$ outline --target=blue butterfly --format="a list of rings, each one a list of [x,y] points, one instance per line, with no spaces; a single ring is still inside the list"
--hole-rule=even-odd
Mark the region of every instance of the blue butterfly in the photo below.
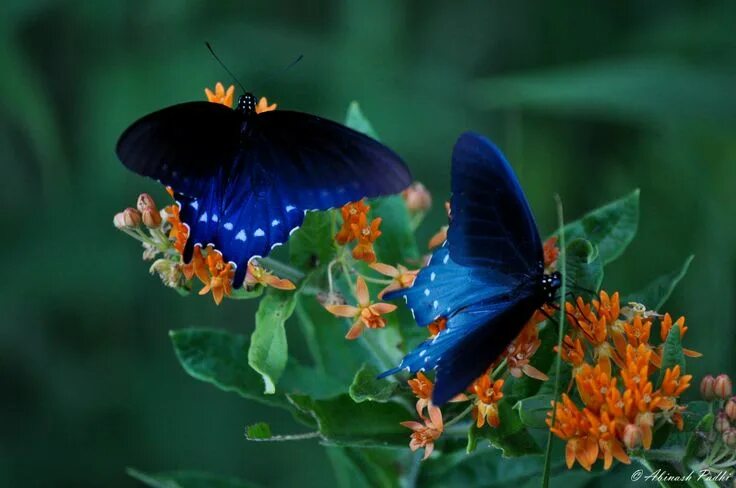
[[[562,281],[559,273],[545,274],[542,243],[531,211],[515,175],[501,152],[485,137],[469,132],[461,135],[454,147],[452,162],[452,180],[451,215],[447,241],[432,256],[428,265],[419,272],[412,287],[386,294],[385,299],[404,297],[418,325],[425,326],[441,317],[447,318],[446,328],[432,339],[425,341],[403,359],[398,367],[386,372],[382,376],[394,374],[404,369],[412,372],[437,369],[432,400],[434,404],[441,405],[462,391],[484,372],[518,334],[535,311],[553,299]]]
[[[116,152],[123,164],[134,172],[153,178],[174,189],[181,209],[180,216],[191,231],[184,252],[184,262],[190,262],[195,247],[211,244],[223,253],[223,259],[235,263],[234,287],[241,287],[245,275],[247,262],[253,258],[265,256],[275,247],[285,242],[302,223],[306,211],[330,209],[363,198],[398,193],[410,184],[411,176],[406,166],[394,152],[371,138],[337,123],[304,113],[281,110],[256,113],[256,98],[250,93],[240,96],[236,110],[211,102],[190,102],[172,106],[145,116],[131,125],[119,139]]]

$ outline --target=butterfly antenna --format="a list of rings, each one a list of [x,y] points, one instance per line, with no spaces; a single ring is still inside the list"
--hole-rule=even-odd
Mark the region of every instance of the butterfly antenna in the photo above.
[[[295,59],[284,68],[280,71],[274,72],[263,81],[260,84],[264,85],[274,79],[278,75],[284,73],[288,71],[296,65],[302,60],[304,56],[303,54],[299,54]]]
[[[209,42],[205,42],[206,47],[214,58],[220,65],[230,76],[240,87],[244,93],[247,91],[240,81],[235,76],[220,59],[214,51],[212,47]]]

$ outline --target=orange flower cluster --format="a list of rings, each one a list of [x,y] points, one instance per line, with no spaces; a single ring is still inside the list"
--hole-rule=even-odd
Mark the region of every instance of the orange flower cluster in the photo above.
[[[345,205],[341,208],[341,212],[343,223],[341,228],[335,237],[336,242],[341,245],[345,245],[357,239],[357,243],[352,252],[354,258],[370,264],[376,262],[376,255],[372,245],[381,234],[379,229],[382,219],[376,218],[369,222],[367,216],[370,206],[361,201],[355,202],[351,202]]]
[[[553,424],[553,411],[548,412],[547,424],[555,435],[566,441],[566,461],[569,468],[576,462],[589,471],[597,459],[603,459],[605,469],[610,469],[614,458],[625,463],[631,462],[625,449],[650,448],[656,419],[669,421],[682,430],[682,407],[677,405],[677,399],[690,385],[691,375],[682,375],[679,365],[665,369],[662,383],[656,390],[650,378],[660,367],[663,345],[653,346],[649,342],[653,317],[660,317],[660,332],[663,342],[673,325],[678,325],[684,335],[684,316],[674,323],[668,313],[661,317],[638,303],[620,307],[618,292],[610,296],[602,290],[597,298],[588,303],[579,298],[573,303],[566,303],[566,311],[573,330],[564,337],[561,358],[573,367],[574,384],[583,405],[579,406],[565,393],[556,405]]]

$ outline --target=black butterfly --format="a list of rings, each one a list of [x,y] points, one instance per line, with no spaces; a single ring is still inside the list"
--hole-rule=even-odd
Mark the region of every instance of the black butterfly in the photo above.
[[[185,262],[191,261],[194,246],[211,244],[223,253],[223,258],[237,265],[234,287],[240,287],[246,274],[246,263],[252,258],[265,256],[276,246],[284,243],[301,224],[307,211],[333,208],[362,198],[398,193],[410,184],[411,176],[406,166],[394,152],[371,138],[337,123],[304,113],[281,110],[256,113],[256,98],[250,92],[240,97],[235,111],[219,103],[191,102],[172,106],[145,116],[130,126],[117,143],[117,155],[125,166],[139,174],[153,178],[175,190],[182,220],[191,229],[183,255]]]
[[[451,215],[447,241],[432,255],[430,264],[419,272],[412,287],[385,295],[386,299],[404,296],[419,326],[425,326],[441,317],[447,318],[446,329],[432,339],[424,342],[404,358],[398,367],[383,374],[390,375],[406,369],[413,373],[423,370],[437,369],[432,402],[441,405],[462,391],[484,372],[518,334],[537,309],[553,299],[562,281],[559,273],[545,274],[542,244],[530,209],[512,169],[500,151],[485,137],[472,133],[463,133],[455,144],[452,162],[452,182]]]

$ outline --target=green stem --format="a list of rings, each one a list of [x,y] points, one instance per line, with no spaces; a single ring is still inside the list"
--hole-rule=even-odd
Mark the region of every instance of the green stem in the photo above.
[[[507,359],[505,356],[504,358],[499,365],[495,368],[491,374],[491,379],[497,379],[498,377],[506,366],[507,364]]]
[[[255,438],[250,438],[246,437],[249,441],[258,442],[281,442],[301,440],[311,439],[320,437],[320,431],[310,432],[301,434],[279,435],[261,439]]]
[[[451,426],[461,420],[469,414],[472,410],[474,406],[474,402],[472,401],[471,401],[469,406],[459,414],[452,419],[446,423],[444,424],[444,428],[450,427]]]
[[[552,411],[551,426],[555,426],[556,416],[557,397],[559,393],[559,388],[561,369],[561,354],[564,335],[566,286],[565,282],[566,276],[566,256],[564,226],[564,219],[562,203],[559,195],[555,195],[558,218],[560,251],[560,258],[557,262],[561,264],[559,270],[561,274],[559,324],[556,361],[555,368],[555,379]],[[548,432],[546,449],[542,481],[542,488],[549,488],[553,435],[551,428]]]

